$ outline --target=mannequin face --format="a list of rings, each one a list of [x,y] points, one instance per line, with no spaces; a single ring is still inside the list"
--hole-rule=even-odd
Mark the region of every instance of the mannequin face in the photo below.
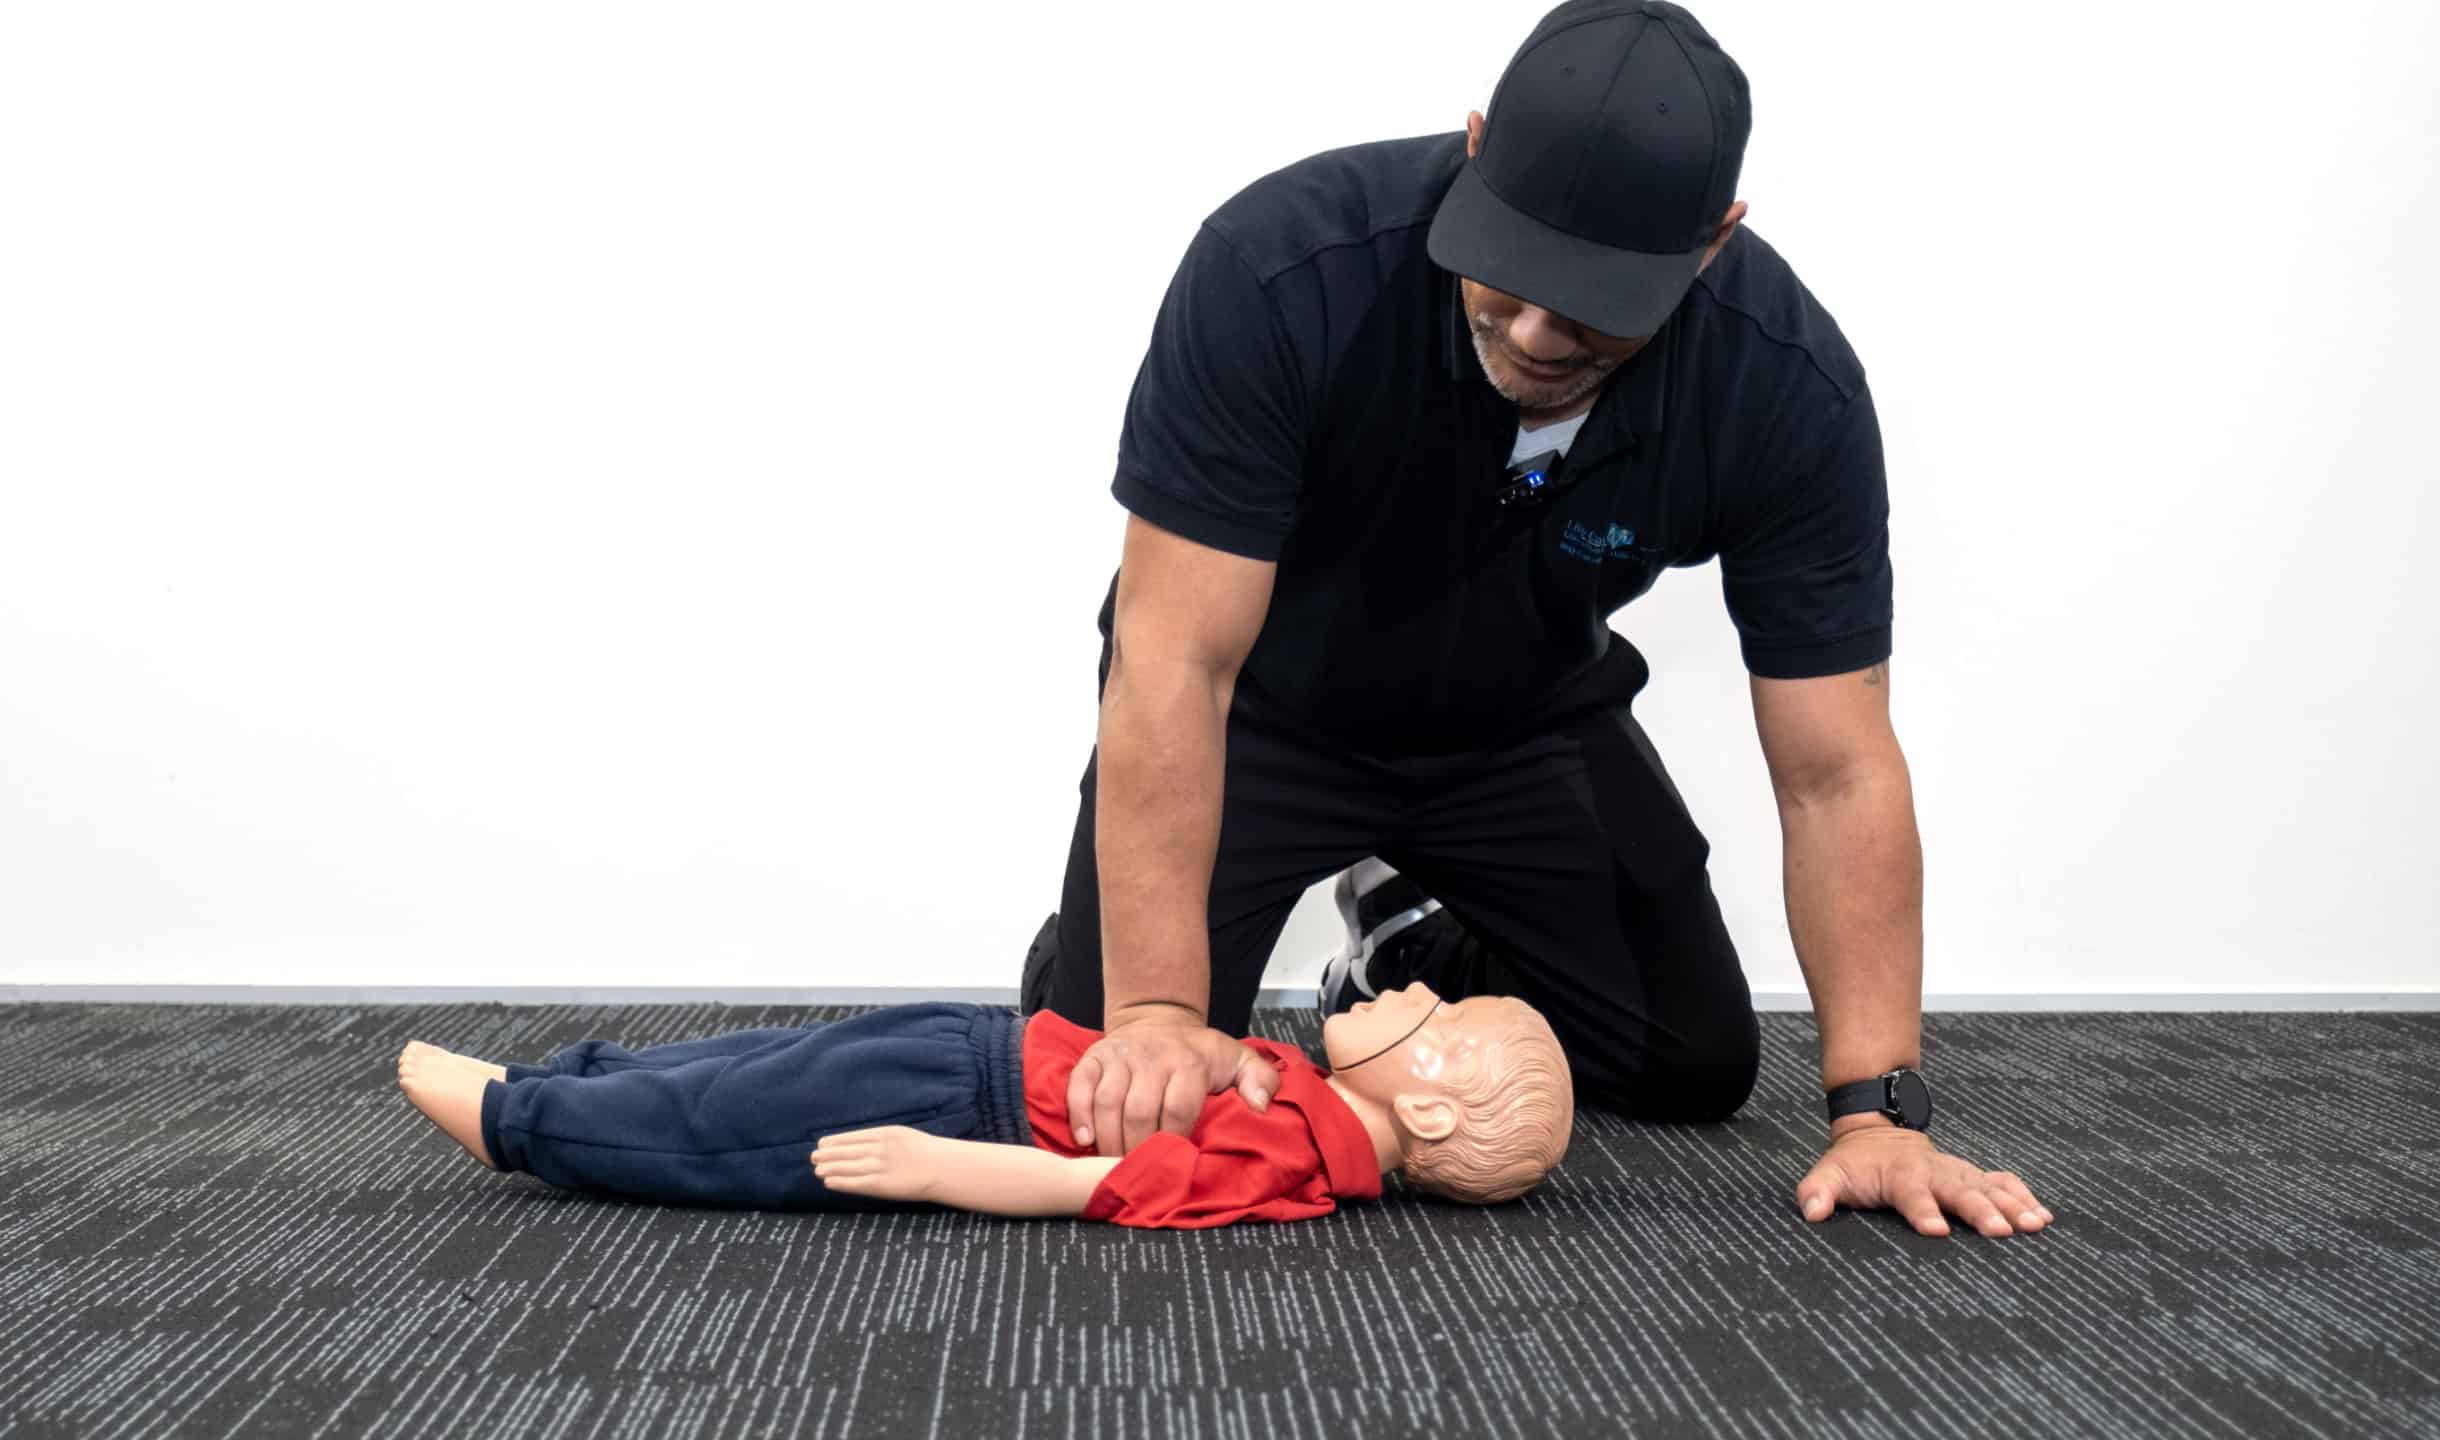
[[[1467,1001],[1447,1002],[1419,981],[1327,1019],[1323,1027],[1323,1045],[1337,1082],[1386,1107],[1395,1109],[1400,1096],[1437,1098],[1443,1093],[1443,1078],[1452,1068],[1469,1060],[1475,1041],[1463,1022]]]

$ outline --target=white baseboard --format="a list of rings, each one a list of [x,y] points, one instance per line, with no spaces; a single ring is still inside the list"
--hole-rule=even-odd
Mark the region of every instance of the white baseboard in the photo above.
[[[545,1005],[717,1004],[737,1006],[865,1005],[936,999],[1014,1005],[1013,987],[808,986],[804,987],[189,985],[0,984],[0,1003],[94,1003],[298,1005],[441,1005],[462,1004]],[[2313,989],[2211,992],[2130,991],[1929,993],[1922,998],[1925,1012],[2082,1012],[2351,1011],[2440,1012],[2440,986],[2374,990]],[[1807,1012],[1812,1004],[1804,991],[1755,991],[1755,1009],[1768,1012]],[[1311,988],[1266,986],[1257,1002],[1264,1007],[1311,1006]]]

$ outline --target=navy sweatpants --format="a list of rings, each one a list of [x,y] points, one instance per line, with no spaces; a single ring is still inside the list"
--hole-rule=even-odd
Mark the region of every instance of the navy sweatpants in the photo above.
[[[888,1007],[825,1025],[747,1030],[633,1051],[597,1039],[565,1047],[545,1065],[509,1064],[507,1080],[486,1083],[481,1106],[482,1141],[500,1169],[524,1171],[561,1187],[675,1205],[793,1211],[884,1208],[888,1203],[829,1191],[813,1174],[810,1152],[828,1134],[879,1125],[905,1125],[950,1138],[1030,1145],[1022,1079],[1022,1020],[1012,1009],[951,1002],[927,1002]]]

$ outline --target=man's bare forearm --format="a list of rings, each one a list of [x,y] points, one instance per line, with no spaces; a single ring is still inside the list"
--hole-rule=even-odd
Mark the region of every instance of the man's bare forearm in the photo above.
[[[1226,716],[1234,681],[1192,664],[1114,665],[1104,688],[1098,733],[1095,841],[1101,904],[1105,1029],[1147,1018],[1207,1020],[1209,1012],[1209,890],[1218,843],[1224,782]]]
[[[1821,1072],[1824,1085],[1851,1081],[1920,1062],[1922,937],[1922,857],[1907,767],[1898,759],[1857,768],[1833,786],[1779,797],[1784,846],[1784,886],[1791,936],[1814,1006],[1822,1043]]]

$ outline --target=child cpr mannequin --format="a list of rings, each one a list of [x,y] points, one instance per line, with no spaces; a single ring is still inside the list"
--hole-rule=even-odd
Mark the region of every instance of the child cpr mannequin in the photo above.
[[[667,1204],[812,1212],[932,1204],[1009,1216],[1071,1216],[1146,1227],[1198,1228],[1246,1220],[1308,1219],[1380,1195],[1382,1174],[1402,1171],[1409,1186],[1465,1203],[1498,1203],[1529,1191],[1565,1153],[1574,1117],[1570,1071],[1546,1020],[1528,1004],[1504,995],[1446,1001],[1418,983],[1326,1019],[1327,1073],[1292,1047],[1258,1039],[1247,1042],[1279,1069],[1280,1087],[1259,1108],[1236,1088],[1206,1098],[1190,1137],[1159,1131],[1122,1157],[1101,1157],[1069,1124],[1070,1072],[1100,1034],[1045,1011],[1023,1019],[1007,1008],[940,1002],[890,1006],[827,1025],[745,1031],[634,1051],[591,1039],[563,1049],[545,1065],[497,1065],[410,1040],[397,1063],[405,1096],[486,1167],[527,1172],[560,1187]]]

